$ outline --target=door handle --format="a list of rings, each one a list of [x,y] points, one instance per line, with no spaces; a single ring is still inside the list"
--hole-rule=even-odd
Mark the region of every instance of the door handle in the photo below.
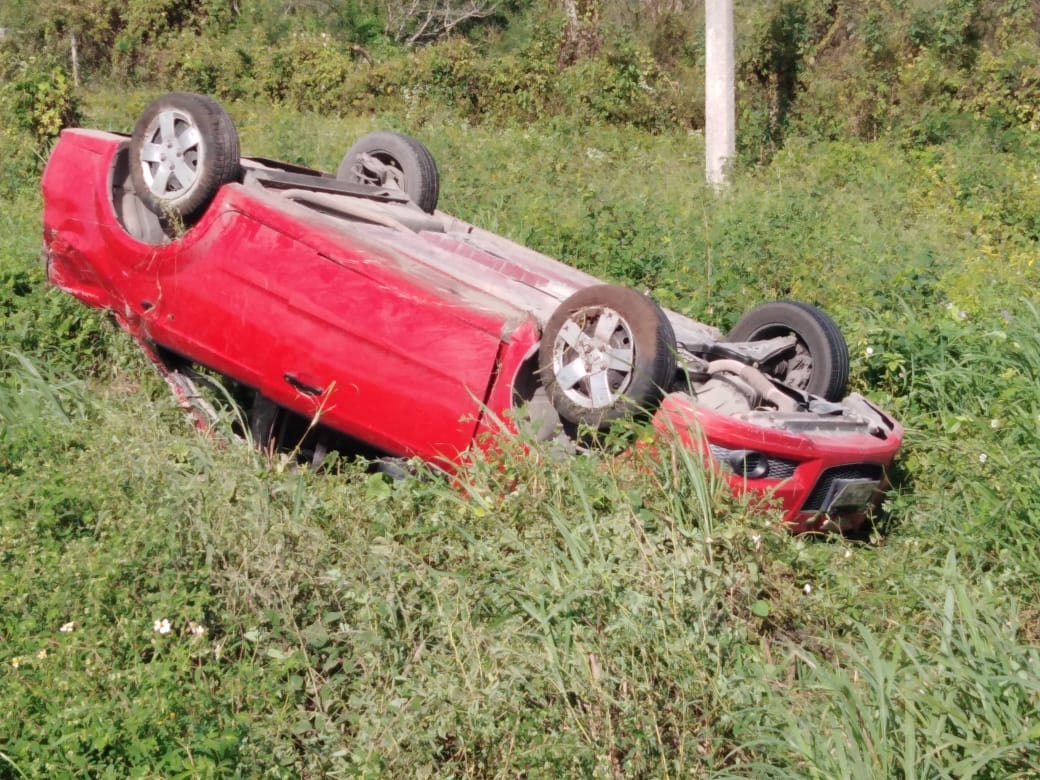
[[[319,396],[324,393],[325,388],[313,385],[306,382],[291,373],[285,373],[283,379],[297,390],[302,393],[309,396]]]

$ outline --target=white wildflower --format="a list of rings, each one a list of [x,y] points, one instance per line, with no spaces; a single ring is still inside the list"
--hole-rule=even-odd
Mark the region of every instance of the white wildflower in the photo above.
[[[74,631],[75,625],[74,621],[68,621],[59,628],[59,632],[64,633],[70,633]]]
[[[871,346],[867,346],[865,350],[865,355],[868,359],[874,355],[874,350]]]
[[[998,419],[994,418],[995,419],[991,419],[990,424],[991,429],[998,429],[1000,426],[1000,422]]]
[[[988,461],[988,457],[986,453],[981,453],[979,456],[979,460],[980,464],[984,464]]]
[[[206,627],[191,620],[188,627],[191,634],[197,637],[203,637],[206,633]]]
[[[171,630],[171,626],[169,620],[165,618],[153,622],[153,630],[158,633],[163,635],[168,634]]]
[[[807,595],[811,594],[813,589],[811,585],[812,584],[806,583],[803,588],[803,593]]]

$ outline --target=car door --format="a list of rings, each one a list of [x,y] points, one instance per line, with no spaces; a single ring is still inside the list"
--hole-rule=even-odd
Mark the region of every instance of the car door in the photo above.
[[[211,239],[198,241],[181,270],[168,281],[166,310],[177,319],[175,342],[203,363],[256,388],[276,402],[390,453],[450,459],[470,445],[493,376],[504,324],[503,314],[477,310],[451,288],[392,248],[392,231],[381,237],[366,229],[352,236],[320,224],[311,225],[278,212],[250,213],[244,208],[226,211]]]

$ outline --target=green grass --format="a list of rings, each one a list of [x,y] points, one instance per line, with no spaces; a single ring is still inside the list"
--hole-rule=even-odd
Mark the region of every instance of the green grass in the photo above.
[[[650,288],[665,303],[726,326],[753,304],[788,294],[821,304],[841,323],[853,353],[853,385],[898,414],[908,433],[885,518],[870,540],[792,538],[771,515],[751,514],[684,453],[666,453],[660,461],[589,456],[561,461],[546,450],[472,465],[458,486],[426,473],[394,484],[345,462],[320,475],[259,455],[225,428],[207,437],[190,427],[142,356],[100,315],[45,287],[38,258],[40,197],[28,171],[0,211],[0,703],[9,716],[0,722],[0,777],[638,776],[643,777],[1036,777],[1040,691],[1039,531],[1040,333],[1030,148],[999,152],[970,138],[920,153],[889,142],[789,145],[767,168],[737,170],[731,188],[717,199],[703,186],[700,140],[681,133],[651,134],[554,118],[529,127],[481,128],[442,114],[333,120],[233,103],[246,151],[332,168],[356,136],[380,125],[402,128],[428,142],[442,170],[444,208],[618,281]],[[97,93],[84,100],[89,123],[126,130],[150,96]]]

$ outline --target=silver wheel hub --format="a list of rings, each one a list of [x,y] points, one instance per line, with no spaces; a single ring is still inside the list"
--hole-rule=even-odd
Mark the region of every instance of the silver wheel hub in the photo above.
[[[599,306],[580,309],[569,317],[556,335],[553,346],[553,370],[557,386],[571,402],[588,409],[607,408],[615,404],[631,385],[635,355],[635,347],[630,326],[619,313],[607,307]]]
[[[158,198],[169,200],[184,196],[197,182],[204,158],[205,148],[200,132],[189,114],[172,108],[159,113],[146,130],[140,156],[142,174],[150,192]]]

